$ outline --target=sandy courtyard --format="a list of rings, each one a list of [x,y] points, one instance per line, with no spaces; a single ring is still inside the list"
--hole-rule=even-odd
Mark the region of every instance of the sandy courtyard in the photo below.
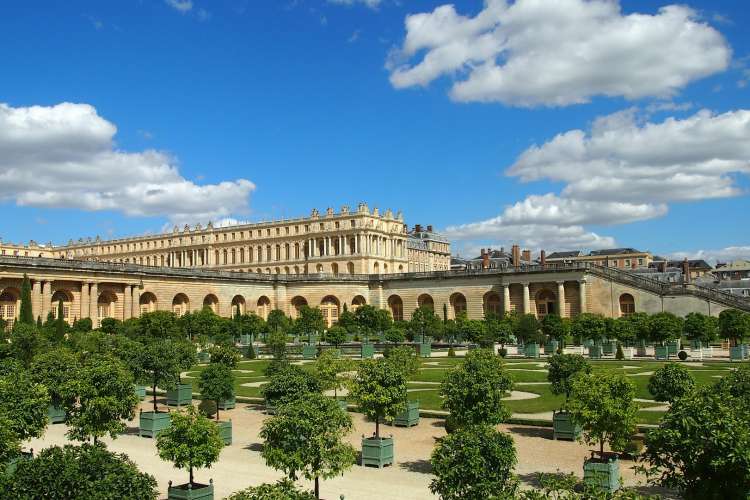
[[[442,420],[422,418],[419,425],[410,429],[387,426],[381,426],[381,434],[392,434],[395,439],[396,465],[382,469],[366,468],[356,465],[342,476],[321,483],[321,497],[331,500],[338,500],[342,494],[348,500],[402,499],[406,500],[438,498],[430,493],[428,486],[431,479],[429,459],[436,438],[444,435]],[[267,416],[255,405],[238,404],[236,409],[220,413],[222,420],[231,418],[234,430],[233,444],[223,449],[219,461],[210,469],[199,469],[196,473],[196,481],[207,482],[210,478],[214,480],[217,498],[222,498],[245,487],[279,479],[281,474],[265,465],[260,453],[261,443],[258,434],[263,421]],[[516,472],[523,479],[530,480],[534,472],[573,472],[580,476],[584,458],[589,455],[589,447],[576,443],[551,440],[551,429],[503,424],[502,429],[511,433],[516,443],[519,462]],[[128,433],[115,440],[105,439],[108,448],[113,451],[126,453],[141,469],[154,475],[159,483],[159,489],[165,496],[169,479],[178,484],[187,482],[188,472],[175,469],[170,464],[159,459],[154,440],[137,436],[137,419],[130,422]],[[55,444],[66,444],[65,425],[49,425],[44,438],[32,440],[29,446],[36,450]],[[374,431],[374,424],[365,421],[361,414],[352,413],[356,429],[348,438],[358,451],[362,434],[371,435]],[[632,462],[622,461],[621,468],[627,486],[638,483],[631,470]],[[150,403],[143,402],[142,409],[150,410]]]

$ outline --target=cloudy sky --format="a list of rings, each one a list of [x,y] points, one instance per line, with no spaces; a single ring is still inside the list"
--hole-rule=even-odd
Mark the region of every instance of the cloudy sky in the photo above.
[[[176,224],[307,216],[311,210],[368,202],[371,207],[402,209],[409,224],[433,224],[454,241],[454,251],[464,255],[517,242],[532,249],[563,250],[631,246],[663,254],[723,260],[750,256],[750,33],[750,12],[743,1],[670,3],[639,0],[468,0],[451,4],[422,0],[142,0],[46,2],[31,0],[0,6],[0,201],[5,215],[0,236],[5,241],[66,241],[88,236],[114,237],[158,231]]]

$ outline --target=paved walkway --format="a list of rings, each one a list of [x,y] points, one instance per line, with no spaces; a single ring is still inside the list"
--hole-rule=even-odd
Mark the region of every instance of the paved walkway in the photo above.
[[[419,425],[410,429],[386,426],[381,426],[381,433],[394,435],[397,465],[382,469],[366,468],[356,465],[342,476],[321,483],[321,496],[329,500],[337,500],[343,494],[347,500],[380,500],[384,498],[396,500],[434,499],[428,488],[431,478],[429,460],[436,438],[445,435],[442,420],[422,418]],[[248,486],[278,480],[282,474],[266,466],[260,454],[262,440],[257,436],[265,416],[255,405],[238,404],[237,409],[221,412],[222,419],[232,418],[234,428],[234,443],[222,450],[219,462],[210,469],[196,470],[196,481],[214,480],[217,500]],[[572,472],[581,476],[583,459],[589,455],[589,447],[578,443],[551,440],[552,429],[503,424],[501,429],[510,433],[515,440],[519,461],[516,471],[523,479],[531,480],[535,472]],[[166,493],[168,480],[172,480],[178,484],[186,482],[188,474],[159,459],[153,440],[137,436],[137,420],[129,422],[129,432],[115,440],[104,440],[111,451],[126,453],[143,470],[157,477],[160,492]],[[50,425],[44,438],[32,440],[28,446],[36,450],[55,444],[66,444],[65,425]],[[361,414],[352,413],[355,429],[348,439],[359,450],[361,436],[374,433],[374,424],[365,421]],[[631,462],[623,461],[621,465],[625,483],[630,485],[635,483]],[[142,408],[150,410],[149,402],[143,402]],[[312,484],[302,481],[306,485],[311,488]]]

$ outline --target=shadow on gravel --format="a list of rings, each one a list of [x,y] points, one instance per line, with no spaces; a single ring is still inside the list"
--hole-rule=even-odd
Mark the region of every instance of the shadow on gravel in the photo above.
[[[244,447],[244,449],[256,452],[261,452],[263,449],[263,444],[261,443],[252,443]]]
[[[511,433],[516,434],[527,437],[531,437],[548,439],[552,439],[553,432],[552,428],[541,427],[519,426],[515,426],[513,425],[508,427],[508,431]]]
[[[413,472],[427,474],[432,474],[432,468],[429,460],[419,460],[404,462],[400,462],[399,465],[400,468]]]

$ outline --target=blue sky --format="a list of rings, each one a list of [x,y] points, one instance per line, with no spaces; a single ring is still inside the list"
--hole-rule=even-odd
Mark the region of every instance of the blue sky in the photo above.
[[[743,1],[688,1],[689,10],[663,2],[559,0],[539,7],[538,0],[454,2],[373,0],[220,1],[184,0],[29,2],[3,4],[0,13],[0,202],[6,215],[0,237],[5,241],[66,242],[84,236],[114,237],[158,231],[171,225],[224,219],[253,220],[308,215],[312,208],[358,204],[403,210],[408,224],[431,224],[449,234],[461,254],[518,242],[536,250],[633,246],[661,253],[723,259],[750,255],[747,228],[750,151],[749,93],[750,89],[750,14]]]

